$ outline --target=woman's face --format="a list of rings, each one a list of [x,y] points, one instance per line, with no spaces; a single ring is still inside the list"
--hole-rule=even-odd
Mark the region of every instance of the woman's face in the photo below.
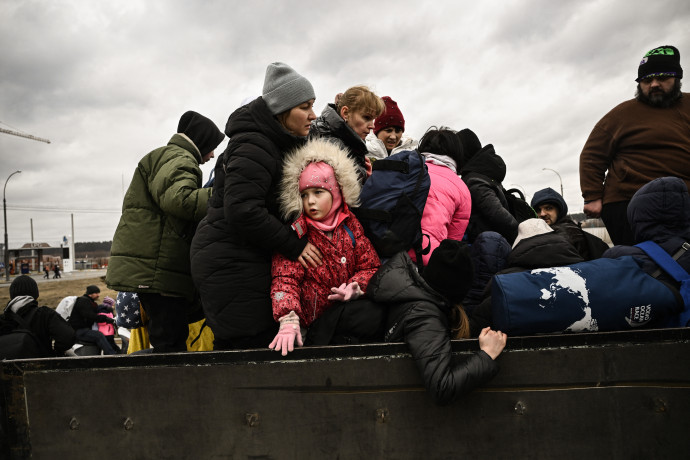
[[[315,120],[316,116],[313,110],[313,106],[315,99],[311,99],[291,109],[284,121],[284,127],[294,135],[303,137],[308,135],[310,129],[311,121]]]
[[[376,137],[384,142],[385,147],[389,152],[400,144],[402,135],[403,133],[403,129],[399,127],[391,127],[393,126],[380,130]]]
[[[365,113],[358,111],[352,111],[345,105],[341,110],[341,116],[345,121],[363,141],[368,134],[374,127],[375,116],[370,113]]]

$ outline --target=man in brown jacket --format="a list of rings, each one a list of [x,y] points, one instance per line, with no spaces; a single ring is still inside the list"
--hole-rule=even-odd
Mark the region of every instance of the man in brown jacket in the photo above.
[[[614,245],[631,245],[635,243],[627,218],[627,206],[634,193],[645,184],[658,177],[673,176],[682,178],[690,188],[690,101],[687,94],[680,91],[683,72],[680,63],[679,51],[674,46],[666,45],[651,50],[643,58],[638,69],[636,98],[622,103],[613,109],[596,124],[585,145],[580,156],[580,180],[585,212],[589,217],[602,217]]]

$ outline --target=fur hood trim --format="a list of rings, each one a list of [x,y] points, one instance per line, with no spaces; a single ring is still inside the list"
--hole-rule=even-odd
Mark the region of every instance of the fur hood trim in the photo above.
[[[317,138],[309,141],[303,146],[290,153],[285,159],[283,165],[283,177],[280,190],[280,201],[281,213],[284,218],[290,220],[295,220],[302,214],[303,208],[299,190],[299,178],[301,173],[309,163],[321,161],[330,165],[333,169],[342,194],[343,200],[350,207],[357,207],[359,203],[360,186],[357,173],[357,168],[354,160],[350,158],[345,150],[335,143],[324,139]]]

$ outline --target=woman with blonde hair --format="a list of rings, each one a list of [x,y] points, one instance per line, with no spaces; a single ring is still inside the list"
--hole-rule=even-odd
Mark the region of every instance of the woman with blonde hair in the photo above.
[[[385,111],[384,101],[366,86],[354,86],[337,96],[335,103],[329,103],[312,125],[310,132],[310,138],[317,137],[336,140],[347,150],[349,156],[357,163],[360,180],[363,183],[371,172],[371,163],[367,156],[367,148],[365,140],[370,131],[374,128],[375,119]]]

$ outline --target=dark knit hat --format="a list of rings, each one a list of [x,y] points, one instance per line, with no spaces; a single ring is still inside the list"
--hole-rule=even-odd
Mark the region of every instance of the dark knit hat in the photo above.
[[[20,275],[13,280],[9,288],[10,299],[20,296],[30,296],[36,299],[39,297],[39,291],[38,286],[36,282],[32,277],[25,275]]]
[[[478,138],[476,134],[471,130],[466,128],[458,132],[457,135],[459,137],[463,147],[464,157],[465,161],[466,161],[473,157],[482,147],[481,143]]]
[[[453,303],[460,303],[464,298],[471,287],[474,275],[474,270],[468,247],[465,243],[445,238],[433,252],[423,272],[423,278],[432,288]]]
[[[375,120],[374,134],[378,134],[383,129],[390,127],[400,127],[404,132],[405,126],[405,120],[396,102],[387,96],[383,96],[382,99],[385,105],[385,111],[378,117]]]
[[[216,149],[223,140],[225,136],[211,120],[196,112],[192,111],[187,111],[181,117],[178,124],[177,133],[183,133],[192,140],[200,152],[202,157]]]
[[[643,79],[656,76],[673,76],[681,79],[683,75],[683,71],[680,65],[680,55],[678,49],[673,46],[665,45],[651,50],[643,57],[638,69],[638,77],[635,81],[639,82]]]
[[[98,286],[94,285],[88,285],[86,289],[86,295],[92,295],[90,294],[100,293],[100,289]]]
[[[282,113],[307,101],[315,98],[315,92],[310,82],[285,63],[278,62],[274,62],[267,67],[263,89],[262,93],[262,97],[271,113],[275,115]]]

